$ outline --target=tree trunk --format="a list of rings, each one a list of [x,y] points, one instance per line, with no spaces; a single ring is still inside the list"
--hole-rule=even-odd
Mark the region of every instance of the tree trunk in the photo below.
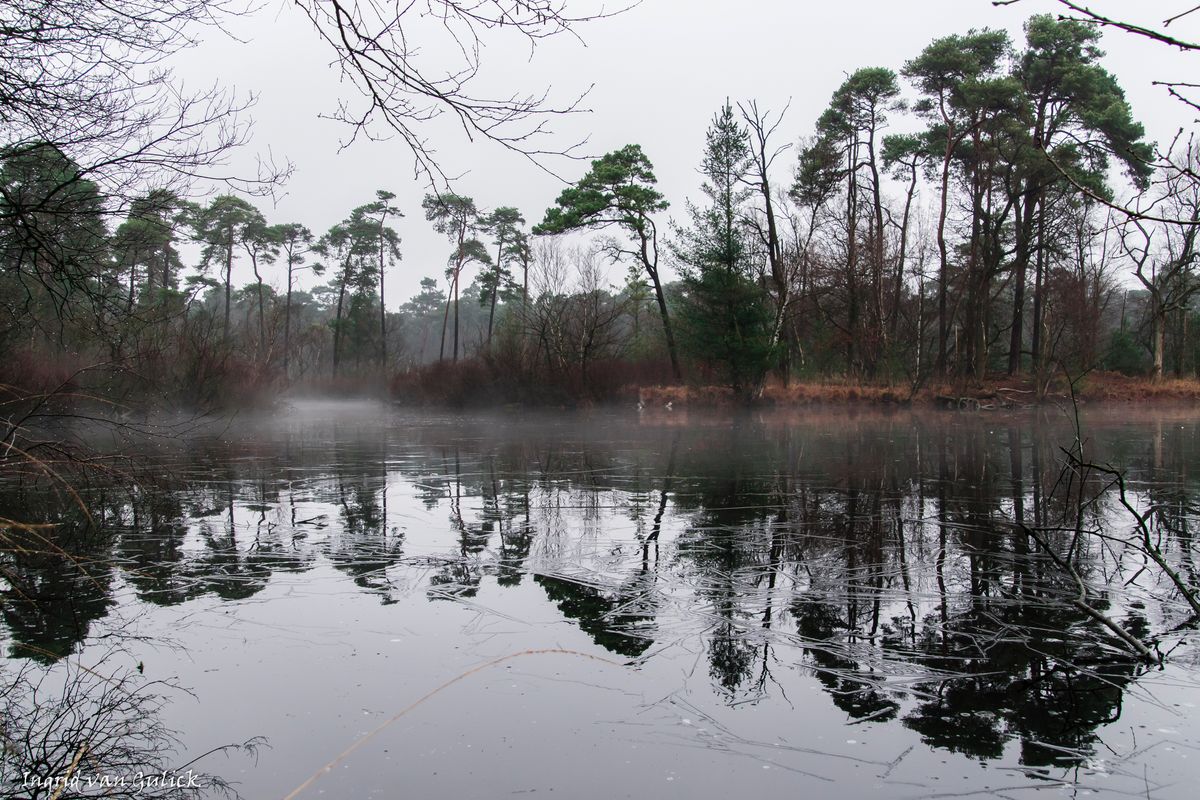
[[[1033,305],[1033,329],[1031,339],[1031,347],[1032,359],[1035,370],[1040,368],[1041,362],[1044,292],[1046,261],[1046,252],[1044,240],[1045,213],[1044,204],[1039,202],[1037,229],[1037,253],[1036,260]]]
[[[290,378],[289,371],[290,343],[290,308],[292,299],[293,283],[293,267],[289,258],[287,277],[287,285],[285,301],[285,322],[283,356],[283,365],[285,382]]]
[[[492,293],[488,321],[488,325],[486,341],[486,345],[489,350],[491,345],[493,330],[498,290],[494,286]]]
[[[1016,235],[1016,254],[1014,266],[1014,290],[1012,324],[1010,335],[1008,366],[1008,375],[1014,375],[1020,371],[1023,342],[1023,310],[1028,266],[1030,258],[1030,244],[1034,210],[1038,201],[1027,194],[1017,216]]]
[[[871,372],[873,372],[886,343],[886,331],[884,321],[884,304],[883,300],[885,247],[883,206],[881,196],[880,180],[875,149],[875,128],[873,122],[868,140],[868,163],[873,182],[872,191],[874,222],[872,280],[873,300],[873,323],[876,345],[873,349]]]
[[[161,288],[165,294],[169,287],[170,271],[170,244],[164,245],[163,256],[163,262],[162,281]]]
[[[1156,299],[1154,318],[1154,350],[1153,379],[1155,383],[1163,381],[1165,341],[1165,314]]]
[[[903,279],[907,255],[907,244],[912,205],[915,193],[917,181],[917,168],[913,166],[909,185],[907,189],[900,232],[899,254],[894,274],[893,301],[891,324],[891,340],[898,341],[899,323],[903,289]],[[919,345],[920,328],[918,328],[918,347]]]
[[[655,292],[663,327],[674,379],[678,382],[682,382],[682,374],[678,358],[676,344],[665,299],[656,265],[657,259],[657,245],[643,232],[640,237],[640,253],[643,264],[650,278]],[[653,245],[654,255],[652,260],[650,250]]]
[[[345,294],[346,290],[347,274],[349,270],[349,264],[347,263],[344,269],[342,279],[340,283],[338,301],[336,309],[334,332],[333,363],[333,376],[335,379],[338,375],[340,349],[342,312],[343,312]]]
[[[948,138],[942,166],[939,216],[937,230],[937,242],[939,251],[938,306],[938,347],[936,363],[936,370],[941,375],[945,375],[947,370],[947,355],[949,328],[949,321],[947,317],[947,304],[948,256],[945,230],[948,213],[948,203],[950,168],[953,151],[953,141]]]
[[[446,339],[446,335],[452,298],[450,293],[447,293],[446,304],[443,317],[443,323],[441,333],[441,340],[439,354],[439,362],[444,361],[444,354]]]
[[[227,343],[230,333],[231,291],[231,274],[233,255],[233,234],[231,229],[228,234],[225,268],[224,324],[223,334]]]
[[[386,311],[384,289],[384,280],[383,271],[381,268],[380,277],[380,350],[381,366],[385,371],[387,368],[387,344]]]
[[[386,218],[386,210],[381,213],[379,231],[379,289],[380,311],[380,366],[386,373],[387,367],[387,344],[386,321],[385,290],[385,253],[384,222]]]
[[[965,277],[966,285],[966,310],[964,323],[967,354],[967,358],[959,360],[958,369],[961,375],[979,378],[986,368],[985,338],[983,333],[986,323],[987,288],[985,283],[987,267],[983,262],[981,251],[982,227],[984,216],[984,193],[983,180],[977,170],[972,180],[972,217],[968,263]],[[980,138],[977,132],[974,138],[975,152],[980,150]]]
[[[858,267],[857,212],[858,193],[856,163],[857,159],[856,148],[852,142],[847,152],[847,189],[846,212],[847,247],[846,282],[848,309],[847,314],[847,326],[849,333],[847,340],[846,365],[848,370],[858,372],[859,351],[866,351],[867,347],[866,342],[860,349],[859,314],[859,304],[857,274]]]
[[[529,257],[528,252],[524,253],[522,258],[523,276],[522,299],[523,306],[528,306],[528,286],[529,264]],[[528,245],[523,249],[528,250]]]
[[[454,277],[453,288],[454,310],[454,324],[453,351],[452,362],[457,363],[459,352],[459,291],[460,271],[456,269]]]
[[[949,330],[949,324],[947,304],[949,259],[945,231],[948,214],[948,202],[951,164],[955,147],[961,142],[965,134],[957,132],[953,122],[946,111],[943,98],[941,112],[942,118],[947,127],[946,147],[944,153],[941,174],[940,204],[937,231],[937,240],[939,252],[939,278],[938,301],[939,330],[936,369],[941,376],[947,373],[947,353]]]
[[[491,345],[495,312],[501,277],[503,249],[504,245],[503,234],[499,238],[495,273],[490,306],[489,313],[486,345],[489,350]]]
[[[133,258],[130,265],[129,285],[126,311],[127,315],[131,315],[133,310],[136,285],[136,275],[137,273],[136,266],[139,254],[135,248]],[[148,271],[148,284],[150,281],[149,269]]]
[[[257,299],[259,314],[259,355],[261,358],[266,351],[265,320],[265,307],[263,291],[263,283],[262,278],[259,272],[257,258],[252,255],[252,264],[253,270],[257,283],[256,287],[257,293]]]

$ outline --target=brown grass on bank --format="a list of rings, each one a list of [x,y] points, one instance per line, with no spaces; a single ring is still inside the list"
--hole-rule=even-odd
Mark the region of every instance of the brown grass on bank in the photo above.
[[[779,405],[804,405],[861,403],[885,405],[908,405],[911,401],[911,391],[906,387],[879,385],[861,385],[845,383],[793,383],[786,387],[779,385],[768,385],[763,392],[763,402]]]
[[[991,410],[1032,407],[1041,404],[1069,401],[1071,390],[1066,378],[1054,378],[1040,389],[1029,376],[995,376],[983,382],[952,381],[928,384],[913,392],[909,386],[861,383],[839,380],[793,382],[786,386],[778,382],[770,382],[753,404],[758,406],[797,407],[825,405],[908,406]],[[1116,373],[1092,372],[1078,380],[1075,387],[1077,399],[1083,403],[1147,403],[1200,404],[1200,380],[1172,378],[1157,382],[1145,377],[1131,377]],[[727,387],[674,385],[643,387],[638,392],[639,402],[646,408],[672,407],[721,408],[732,407],[743,402]]]
[[[578,367],[525,366],[500,354],[420,366],[394,375],[388,388],[393,399],[408,404],[459,408],[507,405],[571,407],[610,403],[638,405],[645,409],[734,408],[743,406],[793,408],[857,406],[887,408],[1019,409],[1071,401],[1071,387],[1066,377],[1059,374],[1040,384],[1032,375],[993,375],[982,382],[960,377],[930,381],[915,389],[907,382],[873,383],[847,377],[792,381],[786,385],[772,378],[758,397],[752,398],[711,382],[712,376],[698,373],[690,384],[671,384],[668,362],[609,360],[591,362],[585,372]],[[1180,405],[1200,403],[1200,379],[1168,379],[1158,382],[1147,378],[1095,371],[1075,379],[1076,398],[1083,403],[1152,402]]]
[[[1146,377],[1131,377],[1116,373],[1091,373],[1082,380],[1082,393],[1085,400],[1112,402],[1142,402],[1195,403],[1200,402],[1200,380],[1193,378],[1165,378],[1158,382]]]
[[[793,382],[786,386],[779,382],[768,382],[760,396],[751,402],[755,405],[786,406],[838,405],[859,404],[900,406],[911,404],[910,391],[904,387],[852,383],[847,381]],[[729,387],[715,386],[675,386],[642,387],[638,393],[639,402],[646,408],[666,407],[668,403],[673,407],[731,407],[746,403],[746,398],[737,396]]]

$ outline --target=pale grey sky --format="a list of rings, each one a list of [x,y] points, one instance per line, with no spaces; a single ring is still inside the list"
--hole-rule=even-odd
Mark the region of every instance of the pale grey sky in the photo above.
[[[1062,10],[1053,0],[1028,0],[998,9],[988,0],[845,0],[838,2],[803,0],[647,0],[622,15],[579,27],[585,44],[565,36],[542,42],[530,60],[528,46],[508,36],[486,41],[481,84],[500,94],[549,88],[564,101],[595,84],[584,104],[591,112],[552,121],[563,146],[589,136],[588,152],[596,156],[629,143],[639,143],[655,166],[660,187],[679,216],[685,197],[698,195],[697,167],[707,125],[727,97],[736,102],[755,98],[762,107],[779,111],[791,104],[779,132],[781,145],[805,136],[846,74],[866,65],[898,69],[934,38],[982,27],[1004,27],[1020,42],[1022,22],[1032,14]],[[220,83],[258,94],[253,143],[233,161],[249,170],[257,153],[270,151],[295,163],[295,173],[274,208],[265,200],[262,208],[272,222],[301,221],[319,234],[384,187],[394,192],[407,217],[396,224],[403,239],[403,262],[389,275],[388,305],[393,308],[414,293],[421,276],[442,276],[449,246],[425,221],[419,206],[427,186],[413,177],[412,158],[399,141],[359,141],[339,153],[348,132],[342,124],[319,118],[353,89],[340,84],[329,54],[301,13],[284,0],[268,0],[257,12],[229,27],[236,40],[213,32],[179,60],[178,71],[191,85]],[[462,174],[455,187],[485,208],[509,204],[522,210],[530,224],[538,221],[563,184],[491,142],[467,142],[459,129],[439,121],[429,127],[447,174]],[[1105,36],[1106,66],[1118,75],[1138,116],[1156,141],[1167,140],[1193,116],[1150,82],[1156,79],[1187,79],[1195,59],[1124,33]],[[1181,10],[1182,0],[1093,0],[1094,9],[1154,23]],[[1200,38],[1200,26],[1189,18],[1174,25],[1180,37]],[[553,164],[565,178],[583,175],[587,162]],[[787,182],[795,156],[780,157],[779,182]],[[891,130],[916,129],[917,122],[896,114]]]

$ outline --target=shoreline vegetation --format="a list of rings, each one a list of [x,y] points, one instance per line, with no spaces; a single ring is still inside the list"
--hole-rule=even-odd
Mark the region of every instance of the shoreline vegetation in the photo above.
[[[395,375],[388,389],[388,399],[399,404],[439,408],[478,408],[515,405],[524,407],[555,406],[635,405],[643,410],[692,408],[719,409],[744,407],[871,406],[985,411],[1030,408],[1072,402],[1072,379],[1075,401],[1085,405],[1135,403],[1165,405],[1200,405],[1200,379],[1191,377],[1155,379],[1096,370],[1081,376],[991,376],[981,381],[932,380],[917,385],[812,376],[783,382],[771,377],[755,394],[736,393],[731,387],[714,382],[672,383],[666,376],[668,364],[647,364],[633,370],[622,364],[602,366],[586,383],[578,378],[551,391],[522,385],[516,377],[499,372],[485,361],[472,359],[451,365],[437,364]],[[330,395],[370,394],[368,387],[344,384]],[[620,378],[639,373],[640,381],[620,382]],[[663,375],[664,380],[653,380],[655,374]]]
[[[287,382],[281,375],[245,374],[246,380],[224,382],[221,404],[191,403],[180,393],[157,394],[129,384],[114,393],[112,385],[139,378],[105,366],[39,361],[29,354],[10,363],[18,380],[0,384],[0,406],[12,431],[76,419],[121,425],[191,413],[207,419],[222,418],[229,412],[262,410],[294,400],[377,400],[412,408],[438,410],[636,408],[650,413],[686,410],[787,409],[813,408],[948,410],[982,412],[1044,408],[1077,403],[1084,406],[1133,404],[1200,409],[1200,378],[1190,376],[1159,379],[1094,369],[1081,375],[1058,374],[1049,376],[991,374],[983,380],[931,377],[920,382],[819,375],[796,376],[785,382],[772,374],[755,391],[736,391],[693,363],[688,365],[689,381],[673,382],[669,361],[596,362],[586,374],[568,370],[549,382],[541,372],[531,375],[487,357],[432,364],[395,373],[390,380],[369,373]],[[123,403],[112,399],[113,393],[125,397]]]
[[[752,405],[781,407],[828,406],[889,406],[989,411],[993,410],[1030,408],[1072,401],[1069,381],[1061,377],[1042,384],[1040,390],[1037,381],[1019,376],[1001,376],[972,386],[940,381],[917,388],[898,385],[879,385],[831,380],[794,381],[787,386],[774,382],[767,385],[760,396],[752,401]],[[1084,404],[1153,403],[1158,404],[1200,404],[1200,380],[1190,378],[1166,380],[1159,382],[1112,373],[1092,373],[1075,385],[1075,401]],[[655,386],[638,389],[638,399],[644,407],[665,406],[670,402],[672,407],[734,407],[739,402],[727,388],[718,386]]]

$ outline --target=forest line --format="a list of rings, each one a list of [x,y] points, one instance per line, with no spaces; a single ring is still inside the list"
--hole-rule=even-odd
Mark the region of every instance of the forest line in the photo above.
[[[864,66],[838,86],[813,127],[789,138],[790,121],[752,101],[726,104],[712,117],[698,162],[703,196],[672,204],[657,188],[651,157],[634,143],[605,154],[537,216],[510,206],[482,209],[472,197],[442,189],[411,209],[383,188],[322,233],[293,222],[271,223],[248,197],[224,193],[199,204],[168,188],[141,193],[114,224],[111,198],[54,142],[26,140],[0,152],[0,279],[7,299],[0,335],[11,387],[35,393],[63,383],[93,387],[112,398],[158,396],[176,404],[210,406],[302,387],[318,390],[391,389],[402,398],[461,402],[606,400],[641,384],[717,385],[750,402],[769,384],[827,380],[899,387],[912,393],[934,381],[980,387],[992,376],[1022,376],[1041,388],[1054,376],[1100,369],[1153,378],[1196,376],[1196,240],[1200,219],[1200,171],[1194,141],[1182,134],[1166,145],[1151,143],[1099,51],[1100,30],[1085,21],[1042,15],[1028,19],[1023,42],[989,28],[937,39],[900,67]],[[423,279],[417,295],[388,309],[386,289],[404,249],[395,222],[419,214],[447,240],[446,270]],[[247,266],[255,280],[235,287],[234,270]],[[184,263],[189,244],[199,260]]]

